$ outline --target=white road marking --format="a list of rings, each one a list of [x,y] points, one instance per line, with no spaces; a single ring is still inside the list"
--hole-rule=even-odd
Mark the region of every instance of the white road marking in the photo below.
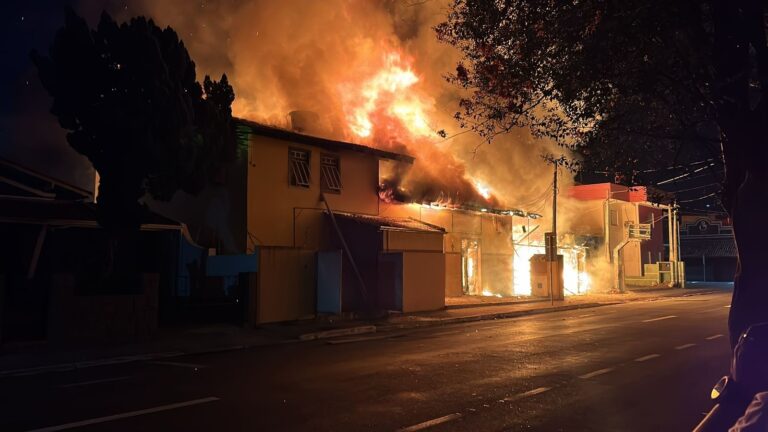
[[[637,358],[633,361],[638,362],[642,362],[656,358],[660,357],[660,355],[658,354],[651,354],[641,357]]]
[[[582,379],[587,379],[591,378],[608,373],[614,370],[614,368],[603,368],[605,369],[601,369],[582,375],[578,377]]]
[[[53,426],[46,427],[27,431],[28,432],[51,432],[75,428],[117,420],[132,417],[186,407],[220,400],[216,397],[207,397],[183,402],[159,406],[157,407],[123,413],[114,415],[95,418]]]
[[[678,317],[674,315],[671,315],[667,316],[644,320],[641,322],[653,322],[675,318]]]
[[[454,413],[448,415],[430,420],[414,425],[403,428],[397,430],[397,432],[412,432],[421,430],[440,424],[455,420],[463,416],[459,413]]]
[[[683,350],[697,345],[694,343],[687,343],[689,344],[680,345],[675,347],[676,350]]]
[[[540,394],[551,390],[551,387],[540,387],[512,396],[508,397],[502,400],[509,402],[514,401],[528,397]]]
[[[707,340],[712,340],[717,339],[723,337],[723,335],[721,334],[717,334],[704,338]]]
[[[196,369],[205,368],[206,366],[205,365],[186,363],[166,361],[151,361],[150,364],[163,365],[180,367]]]
[[[123,380],[130,378],[129,376],[123,376],[121,377],[117,377],[101,379],[81,382],[72,383],[68,384],[60,385],[59,388],[66,388],[82,386],[101,383],[111,382]]]
[[[731,308],[731,305],[730,304],[728,305],[722,306],[725,308]]]

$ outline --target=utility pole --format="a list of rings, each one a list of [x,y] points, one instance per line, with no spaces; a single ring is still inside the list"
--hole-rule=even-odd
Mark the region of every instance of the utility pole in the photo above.
[[[557,161],[553,161],[554,172],[553,177],[553,203],[552,226],[552,238],[550,270],[550,295],[551,305],[554,305],[554,296],[555,282],[554,275],[555,277],[554,268],[558,265],[557,242],[557,198],[558,188],[557,184],[558,178],[558,165]]]
[[[555,268],[559,263],[557,251],[557,205],[558,183],[558,169],[560,161],[553,157],[549,160],[553,165],[553,197],[552,230],[548,238],[546,238],[545,248],[547,251],[547,258],[549,270],[549,287],[550,301],[553,306],[554,302],[555,278]]]
[[[555,255],[557,248],[557,205],[558,183],[558,161],[553,161],[554,168],[553,191],[553,202],[552,231],[554,238],[554,243]]]

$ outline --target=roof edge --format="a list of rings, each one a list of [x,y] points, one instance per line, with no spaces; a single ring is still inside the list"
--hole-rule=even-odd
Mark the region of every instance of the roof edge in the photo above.
[[[345,149],[362,153],[374,155],[380,158],[404,162],[413,164],[415,160],[414,156],[382,150],[358,144],[307,135],[284,129],[272,126],[265,125],[260,123],[245,119],[233,117],[234,122],[239,125],[249,128],[251,134],[263,136],[315,146],[329,148]]]

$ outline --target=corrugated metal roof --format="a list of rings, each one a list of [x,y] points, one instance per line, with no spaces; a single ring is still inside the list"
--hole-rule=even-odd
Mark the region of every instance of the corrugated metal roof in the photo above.
[[[382,229],[410,231],[417,231],[443,233],[446,231],[441,227],[409,218],[397,218],[357,214],[338,212],[334,212],[334,215],[339,218],[343,218],[352,221],[378,227]]]

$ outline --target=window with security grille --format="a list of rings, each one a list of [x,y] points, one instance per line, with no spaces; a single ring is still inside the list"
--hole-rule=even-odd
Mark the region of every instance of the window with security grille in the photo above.
[[[310,185],[310,152],[308,151],[295,149],[289,149],[289,181],[292,186],[298,186],[308,188]]]
[[[340,161],[338,156],[328,155],[321,155],[321,184],[324,191],[341,192],[342,186],[340,172]]]

